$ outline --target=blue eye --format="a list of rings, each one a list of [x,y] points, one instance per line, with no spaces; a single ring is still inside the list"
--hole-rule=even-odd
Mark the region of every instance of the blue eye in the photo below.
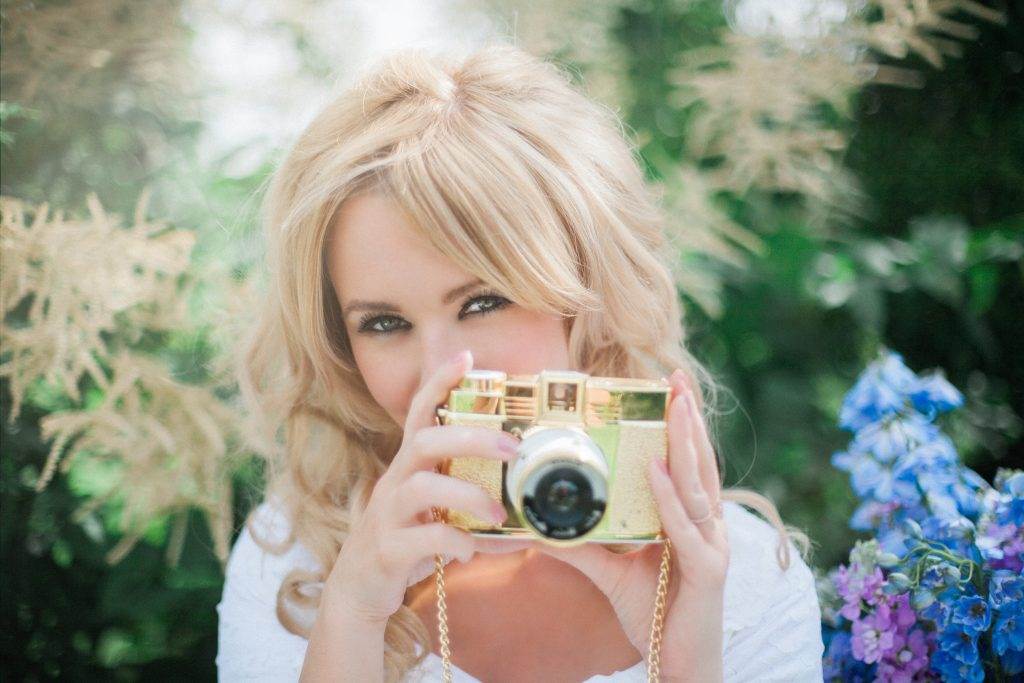
[[[398,317],[389,315],[380,316],[376,316],[371,313],[363,316],[360,320],[357,328],[359,333],[366,333],[374,335],[386,335],[401,329],[402,324],[408,325],[405,321]]]
[[[411,328],[410,324],[402,318],[394,315],[379,315],[372,313],[367,313],[358,321],[357,332],[377,336],[385,336]],[[509,300],[499,295],[493,294],[475,296],[467,301],[458,314],[458,319],[462,320],[469,316],[476,315],[483,316],[501,309],[511,304]]]
[[[460,319],[473,314],[485,315],[500,309],[511,303],[510,301],[503,297],[498,295],[484,295],[470,299],[459,314]]]

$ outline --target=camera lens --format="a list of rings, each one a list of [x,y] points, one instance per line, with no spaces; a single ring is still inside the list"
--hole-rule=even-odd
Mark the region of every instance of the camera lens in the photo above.
[[[531,491],[523,496],[523,512],[532,526],[543,535],[558,539],[572,539],[583,535],[593,528],[603,516],[605,505],[603,498],[597,497],[591,483],[595,473],[584,471],[590,468],[576,464],[559,464],[543,473],[537,480],[535,487],[528,487]]]
[[[520,444],[516,458],[509,463],[505,478],[505,489],[524,526],[543,538],[553,541],[582,542],[598,525],[604,515],[608,499],[609,466],[603,452],[593,439],[580,429],[539,426],[532,431],[528,430]]]

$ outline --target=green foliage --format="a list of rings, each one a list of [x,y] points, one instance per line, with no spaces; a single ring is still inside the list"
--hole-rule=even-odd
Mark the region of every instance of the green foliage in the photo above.
[[[846,522],[855,503],[844,476],[829,465],[829,455],[848,439],[833,427],[841,398],[880,343],[899,350],[914,369],[942,367],[968,400],[947,427],[966,463],[989,479],[999,465],[1024,458],[1020,415],[1024,414],[1024,368],[1019,341],[1024,335],[1024,108],[1018,83],[1024,60],[1024,18],[1011,7],[1007,26],[979,24],[981,35],[939,71],[914,56],[901,64],[920,69],[924,83],[919,89],[874,85],[861,90],[852,109],[851,142],[842,161],[861,183],[868,201],[866,213],[824,223],[796,193],[758,189],[716,192],[714,202],[730,219],[758,234],[765,248],[742,266],[681,254],[683,268],[713,270],[721,282],[719,316],[711,317],[685,293],[691,346],[730,391],[717,424],[728,484],[759,488],[779,503],[785,521],[807,529],[819,548],[814,563],[831,567],[852,543]],[[213,679],[217,613],[222,577],[208,528],[197,510],[187,515],[181,554],[173,552],[177,521],[165,516],[152,521],[140,543],[113,567],[104,558],[122,539],[118,501],[75,515],[82,505],[122,485],[122,466],[97,451],[83,453],[40,494],[34,490],[50,445],[40,442],[38,422],[47,415],[101,405],[103,390],[84,381],[78,405],[61,388],[39,380],[31,386],[22,414],[11,426],[7,383],[0,385],[3,446],[0,461],[0,525],[2,672],[4,679]],[[82,84],[83,98],[40,96],[30,102],[0,101],[0,162],[3,166],[2,193],[79,212],[89,192],[97,192],[116,211],[128,216],[143,186],[156,186],[151,213],[200,235],[193,257],[200,267],[221,268],[240,279],[255,263],[248,242],[255,225],[253,194],[274,164],[270,158],[246,178],[226,174],[233,152],[204,165],[198,161],[197,146],[203,124],[185,109],[160,107],[129,77],[129,58],[104,61]],[[685,50],[719,44],[715,32],[725,26],[720,2],[623,2],[608,30],[622,53],[630,101],[622,103],[627,125],[637,132],[652,179],[665,164],[685,162],[702,102],[679,98],[671,76]],[[202,324],[196,329],[146,333],[135,345],[159,357],[182,383],[205,380],[215,351],[216,325]],[[246,462],[234,476],[235,530],[260,495],[261,470],[257,462]],[[220,291],[200,282],[188,305],[197,316],[220,305]],[[822,103],[817,116],[831,126],[845,125],[838,109]],[[700,159],[699,168],[713,168],[723,160]],[[5,40],[9,55],[19,45]]]
[[[743,268],[723,266],[722,317],[713,320],[687,300],[691,342],[698,357],[710,365],[734,396],[725,400],[719,422],[727,485],[752,486],[775,498],[786,521],[806,529],[818,547],[815,563],[828,567],[841,559],[853,533],[845,525],[855,501],[843,477],[828,464],[846,436],[833,427],[841,398],[881,342],[901,351],[914,368],[943,367],[954,385],[968,388],[967,407],[950,428],[968,464],[990,479],[997,466],[1024,457],[1020,415],[1024,415],[1024,362],[1019,351],[1024,305],[1024,103],[1017,85],[1024,62],[1024,17],[1010,9],[1007,26],[980,24],[980,39],[964,45],[964,54],[937,71],[917,57],[906,61],[924,75],[921,90],[875,85],[862,90],[854,111],[847,162],[867,192],[867,212],[823,232],[798,196],[782,192],[724,193],[723,200],[739,223],[757,230],[766,242],[766,255]],[[677,102],[664,74],[684,51],[707,43],[707,29],[723,25],[718,3],[652,3],[622,9],[614,34],[623,44],[636,100],[629,109],[629,123],[647,143],[643,153],[684,159],[689,120],[700,103]]]

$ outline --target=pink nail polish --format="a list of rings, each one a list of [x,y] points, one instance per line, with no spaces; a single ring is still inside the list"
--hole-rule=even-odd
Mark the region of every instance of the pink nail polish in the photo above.
[[[504,522],[507,518],[507,514],[506,510],[502,506],[495,504],[492,510],[492,518],[495,523],[500,524]]]

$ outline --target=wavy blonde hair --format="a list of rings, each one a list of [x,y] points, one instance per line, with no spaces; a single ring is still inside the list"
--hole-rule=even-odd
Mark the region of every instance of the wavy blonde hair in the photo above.
[[[325,263],[325,242],[340,204],[361,191],[376,191],[394,201],[438,250],[521,305],[566,316],[572,367],[595,375],[657,378],[681,367],[699,394],[703,413],[713,415],[718,388],[709,372],[687,351],[677,290],[666,259],[671,258],[658,199],[644,181],[637,155],[615,113],[582,94],[560,68],[507,44],[484,47],[462,57],[417,49],[393,52],[329,105],[308,125],[270,180],[263,206],[268,273],[265,303],[239,366],[240,385],[268,462],[267,497],[276,499],[291,522],[291,536],[282,546],[258,537],[249,517],[250,530],[263,549],[277,554],[300,541],[328,572],[376,482],[401,444],[402,431],[373,400],[356,366]],[[397,681],[431,649],[427,627],[404,605],[390,618],[385,635],[385,675]],[[311,623],[297,618],[291,607],[316,608],[320,595],[310,588],[326,575],[296,568],[284,580],[277,597],[277,617],[288,630],[307,637]],[[788,533],[771,501],[753,492],[731,489],[722,494],[762,513],[780,531],[779,562],[788,567]]]

